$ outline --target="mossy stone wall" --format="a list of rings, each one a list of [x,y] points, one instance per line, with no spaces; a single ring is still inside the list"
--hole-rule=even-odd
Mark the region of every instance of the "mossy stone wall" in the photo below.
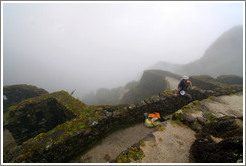
[[[201,89],[208,90],[214,90],[220,86],[214,84],[213,82],[215,82],[215,79],[212,77],[205,75],[201,76],[193,76],[189,78],[193,85],[194,85]]]
[[[217,81],[225,84],[243,84],[243,78],[235,75],[221,75],[220,77],[219,75],[216,79]]]
[[[4,113],[7,112],[9,107],[14,105],[20,102],[25,99],[31,98],[39,96],[43,94],[47,94],[48,93],[46,90],[39,88],[35,86],[23,84],[18,84],[20,85],[15,85],[3,86],[3,95],[5,95],[7,99],[3,101],[3,107]]]
[[[22,107],[11,107],[10,111],[9,111],[7,128],[12,134],[18,144],[21,144],[31,138],[34,137],[40,133],[44,133],[52,129],[58,125],[63,123],[72,118],[75,117],[71,112],[67,111],[66,107],[60,104],[55,98],[51,97],[50,97],[33,104],[31,101],[27,100],[27,103]]]

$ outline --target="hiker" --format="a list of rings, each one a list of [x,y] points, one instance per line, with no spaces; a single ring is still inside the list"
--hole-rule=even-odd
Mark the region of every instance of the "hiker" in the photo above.
[[[186,91],[188,91],[192,89],[192,85],[191,81],[187,80],[190,78],[187,76],[183,76],[181,79],[181,80],[178,86],[178,90],[176,91],[175,96],[177,96],[181,95],[187,97],[190,101],[192,100],[192,96]]]
[[[148,114],[149,113],[144,113],[145,119],[145,126],[148,127],[153,127],[157,126],[162,122],[167,120],[169,119],[165,119],[159,114],[161,113],[155,112],[154,113]]]

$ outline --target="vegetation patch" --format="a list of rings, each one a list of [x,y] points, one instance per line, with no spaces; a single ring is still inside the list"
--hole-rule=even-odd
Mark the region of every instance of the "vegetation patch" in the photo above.
[[[145,146],[145,142],[143,141],[139,141],[139,145],[144,146]]]
[[[196,100],[192,102],[194,105],[197,105],[201,102],[198,100]]]
[[[123,154],[119,156],[116,160],[117,163],[130,163],[131,161],[128,156],[127,154]]]
[[[167,90],[163,92],[162,95],[166,95],[175,94],[176,91],[175,90],[171,91]]]
[[[210,122],[208,123],[215,123],[217,119],[217,117],[212,114],[208,112],[204,113],[203,112],[203,117],[209,120]]]
[[[180,109],[186,112],[190,112],[190,111],[192,107],[191,105],[186,105],[184,106]]]
[[[196,111],[201,111],[197,106],[193,105],[192,104],[192,109]]]
[[[181,109],[177,111],[173,114],[172,119],[172,120],[176,121],[175,120],[181,121],[180,120],[183,114],[183,110]]]
[[[141,160],[144,156],[144,155],[143,151],[139,148],[135,147],[130,147],[132,148],[129,148],[128,152],[125,154],[120,155],[116,160],[117,163],[130,163],[132,161],[136,161]]]

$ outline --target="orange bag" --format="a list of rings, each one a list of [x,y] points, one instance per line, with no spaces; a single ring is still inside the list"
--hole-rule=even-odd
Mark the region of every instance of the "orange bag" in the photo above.
[[[148,118],[156,118],[161,119],[160,114],[158,112],[154,112],[154,113],[148,115]]]

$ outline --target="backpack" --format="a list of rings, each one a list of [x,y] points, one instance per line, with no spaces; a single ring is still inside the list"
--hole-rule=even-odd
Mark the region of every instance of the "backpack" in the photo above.
[[[160,113],[156,112],[153,113],[148,115],[148,118],[153,119],[155,119],[152,121],[155,121],[159,119],[161,119]]]
[[[157,112],[156,112],[149,114],[145,113],[145,126],[148,127],[155,127],[159,125],[160,123],[160,122],[156,120],[161,119],[160,114]]]

